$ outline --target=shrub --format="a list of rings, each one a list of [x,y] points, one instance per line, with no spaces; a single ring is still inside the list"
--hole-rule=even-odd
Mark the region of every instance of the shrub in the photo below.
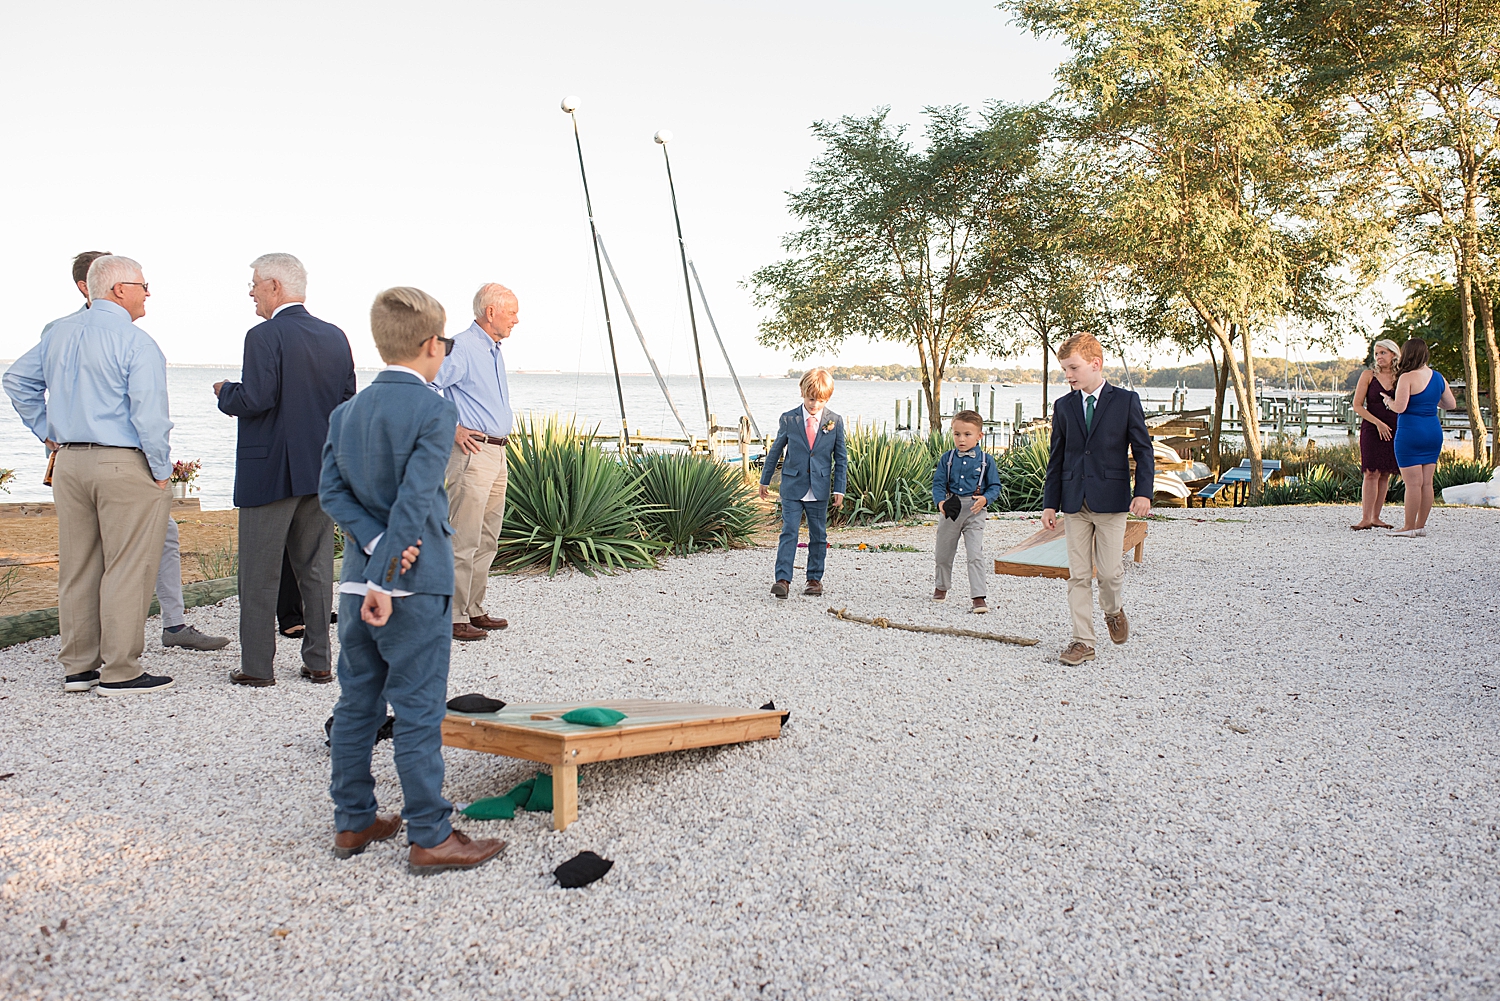
[[[847,489],[843,508],[829,511],[837,523],[859,524],[880,521],[901,521],[932,510],[931,486],[935,460],[930,443],[931,436],[927,439],[902,438],[883,430],[856,426],[847,438],[848,458]]]
[[[751,488],[745,484],[737,467],[707,457],[679,454],[653,454],[635,461],[634,469],[645,511],[639,518],[646,537],[666,545],[678,555],[715,548],[742,547],[756,529],[759,516]]]
[[[550,575],[566,564],[587,574],[656,566],[656,555],[666,546],[646,538],[640,519],[655,512],[637,503],[643,487],[628,467],[595,446],[593,433],[578,431],[573,422],[550,416],[541,420],[530,416],[512,433],[507,455],[509,470],[506,512],[494,567],[507,572],[546,568]]]
[[[1473,460],[1455,459],[1445,463],[1440,461],[1434,473],[1434,492],[1440,498],[1442,489],[1448,487],[1477,482],[1485,482],[1490,480],[1494,470],[1488,463]]]
[[[997,505],[1001,510],[1018,511],[1040,511],[1043,506],[1043,491],[1050,452],[1050,434],[1044,430],[1032,432],[1016,440],[1011,447],[995,456],[1003,488]]]

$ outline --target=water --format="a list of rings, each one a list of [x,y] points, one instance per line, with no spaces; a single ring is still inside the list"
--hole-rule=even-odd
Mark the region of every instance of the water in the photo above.
[[[231,508],[237,421],[219,412],[211,387],[215,381],[240,378],[238,369],[176,366],[168,368],[168,386],[175,427],[171,436],[173,460],[202,460],[197,495],[205,509]],[[518,412],[577,414],[580,424],[612,434],[619,428],[618,404],[613,377],[603,374],[510,374],[511,399]],[[6,401],[0,405],[0,465],[17,470],[10,496],[0,495],[4,501],[51,501],[51,490],[41,484],[46,464],[45,452]],[[902,418],[905,422],[905,400],[915,401],[921,387],[914,383],[840,381],[829,406],[848,420],[891,424],[896,401],[902,401]],[[630,375],[621,377],[631,432],[664,437],[682,434],[652,375]],[[773,433],[779,414],[800,404],[798,385],[795,379],[747,378],[741,382],[762,434]],[[696,377],[676,376],[668,378],[670,392],[690,432],[701,435],[704,425],[702,397]],[[1040,415],[1041,385],[1022,385],[1008,388],[995,387],[995,419],[1014,420],[1016,402],[1021,402],[1026,420]],[[721,425],[733,425],[743,409],[729,378],[708,379],[710,407]],[[953,397],[961,395],[972,405],[971,383],[946,383],[944,411],[951,410]],[[1143,391],[1148,412],[1170,402],[1170,387]],[[1189,407],[1206,407],[1212,404],[1211,390],[1188,390]],[[989,416],[990,386],[981,387],[980,411]],[[375,376],[375,369],[357,372],[361,388]],[[1053,386],[1049,397],[1054,398],[1063,387]]]

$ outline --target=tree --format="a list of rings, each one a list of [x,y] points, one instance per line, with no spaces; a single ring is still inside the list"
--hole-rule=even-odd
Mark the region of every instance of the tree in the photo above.
[[[947,367],[973,353],[994,348],[995,318],[1003,305],[996,230],[1022,196],[1020,165],[994,153],[988,129],[972,126],[965,107],[928,108],[925,147],[919,150],[903,138],[904,128],[887,122],[888,108],[867,116],[815,123],[813,133],[827,148],[810,167],[807,188],[789,195],[791,211],[805,226],[783,240],[784,249],[796,256],[758,270],[751,278],[756,303],[773,311],[760,326],[760,342],[770,347],[790,348],[798,359],[837,346],[852,336],[909,344],[916,347],[931,429],[940,430],[942,384]]]
[[[1280,93],[1283,69],[1265,49],[1250,0],[1192,0],[1167,5],[1138,0],[1010,0],[1006,5],[1035,33],[1061,36],[1073,53],[1059,69],[1062,97],[1075,113],[1075,148],[1101,182],[1096,235],[1102,255],[1121,266],[1142,295],[1169,310],[1190,312],[1208,331],[1224,356],[1233,356],[1237,339],[1243,363],[1228,366],[1252,467],[1251,493],[1259,491],[1262,473],[1252,332],[1289,314],[1317,324],[1337,321],[1338,266],[1346,260],[1347,234],[1340,225],[1349,195],[1336,159],[1337,145],[1320,119],[1303,117]]]
[[[1437,276],[1415,281],[1408,289],[1407,300],[1394,316],[1386,320],[1382,332],[1402,343],[1411,336],[1419,336],[1428,344],[1433,368],[1445,374],[1461,372],[1465,364],[1459,290],[1454,283]],[[1493,383],[1488,380],[1489,372],[1481,370],[1479,382],[1468,385],[1469,396],[1475,396],[1488,389],[1493,401]],[[1482,313],[1478,318],[1489,330],[1494,328],[1494,304],[1490,301],[1488,323]]]

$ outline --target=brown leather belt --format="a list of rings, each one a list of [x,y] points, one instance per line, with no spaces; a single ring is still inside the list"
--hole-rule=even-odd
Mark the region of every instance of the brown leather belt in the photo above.
[[[59,448],[84,448],[88,449],[97,448],[121,448],[140,452],[141,449],[131,446],[121,446],[107,445],[89,442],[63,442],[59,444]]]
[[[480,434],[479,438],[486,443],[504,446],[508,446],[508,436],[498,438]]]

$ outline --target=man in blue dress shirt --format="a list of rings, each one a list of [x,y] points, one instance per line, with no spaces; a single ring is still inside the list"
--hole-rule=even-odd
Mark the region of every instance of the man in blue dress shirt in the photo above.
[[[506,449],[513,419],[501,343],[518,323],[518,299],[510,289],[493,283],[481,286],[474,299],[475,323],[455,336],[452,353],[445,359],[433,386],[457,406],[458,421],[453,448],[446,471],[455,564],[452,638],[463,641],[484,640],[490,631],[506,628],[507,619],[490,617],[484,609],[487,582],[502,525],[507,477]]]
[[[93,261],[86,277],[92,307],[54,322],[45,330],[39,343],[4,374],[4,387],[25,424],[40,439],[58,444],[52,484],[59,521],[59,627],[66,688],[114,696],[154,693],[173,686],[172,678],[145,674],[140,663],[146,619],[165,537],[170,505],[170,421],[164,356],[153,339],[133,323],[144,314],[149,289],[138,262],[109,254]]]

